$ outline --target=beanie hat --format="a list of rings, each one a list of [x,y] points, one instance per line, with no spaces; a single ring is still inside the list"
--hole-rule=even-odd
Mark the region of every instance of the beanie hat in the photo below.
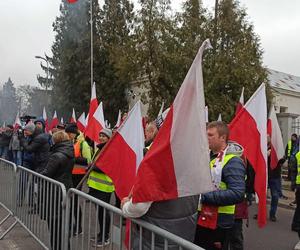
[[[36,124],[37,123],[39,122],[42,123],[43,127],[45,128],[45,120],[41,117],[37,119],[34,121],[35,126]]]
[[[78,128],[76,123],[71,123],[67,124],[65,128],[65,132],[69,133],[78,134]]]
[[[30,131],[30,132],[34,133],[35,127],[36,126],[32,123],[28,123],[24,128],[24,130]]]
[[[113,137],[112,136],[112,132],[111,129],[105,128],[103,128],[100,132],[99,134],[101,134],[101,133],[105,135],[109,138]]]

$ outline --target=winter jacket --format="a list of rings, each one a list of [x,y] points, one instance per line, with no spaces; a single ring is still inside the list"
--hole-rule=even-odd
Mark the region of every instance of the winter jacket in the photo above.
[[[41,174],[58,181],[64,184],[65,185],[67,190],[73,187],[72,178],[72,171],[75,160],[74,159],[74,152],[73,143],[70,141],[65,141],[56,144],[52,147],[50,153],[49,158],[44,169],[41,172]]]
[[[9,150],[14,150],[21,151],[22,149],[21,145],[20,144],[19,136],[18,135],[18,131],[14,131],[11,138],[9,146]]]
[[[25,152],[33,153],[32,164],[33,162],[33,170],[39,173],[43,170],[48,160],[50,147],[49,140],[49,135],[45,133],[43,133],[41,129],[37,128],[36,127],[34,132],[30,137],[31,140],[27,140],[27,139],[23,137],[20,141],[23,148]]]
[[[218,190],[202,194],[201,199],[201,203],[204,204],[218,206],[223,206],[234,205],[239,203],[243,201],[245,193],[245,176],[246,172],[245,167],[243,161],[238,157],[242,155],[243,151],[242,147],[238,144],[230,141],[226,154],[233,154],[237,156],[229,160],[222,170],[222,174],[221,181],[227,184],[227,190]],[[234,223],[234,214],[225,214],[219,213],[217,225],[221,228],[231,228]],[[211,161],[217,156],[215,155],[211,155]]]
[[[7,147],[9,146],[13,131],[12,130],[9,130],[5,131],[1,133],[0,142],[0,146],[3,147]]]
[[[141,219],[155,225],[191,242],[194,240],[197,222],[197,210],[199,199],[199,194],[194,196],[182,197],[177,199],[157,202],[153,202],[150,207],[148,211]],[[142,249],[147,249],[151,250],[151,232],[143,229]],[[154,243],[155,245],[155,249],[164,249],[164,240],[161,236],[156,235]],[[135,230],[134,231],[133,249],[141,249],[139,246],[139,231]],[[169,241],[168,249],[178,249],[177,245]]]

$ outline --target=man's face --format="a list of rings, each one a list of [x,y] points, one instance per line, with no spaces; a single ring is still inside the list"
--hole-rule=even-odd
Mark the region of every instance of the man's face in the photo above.
[[[43,124],[40,122],[36,122],[35,126],[36,124],[36,128],[37,127],[41,129],[43,128]]]
[[[225,136],[226,135],[220,136],[219,135],[217,128],[213,127],[214,128],[208,128],[207,131],[208,142],[210,150],[214,151],[212,152],[217,152],[221,150],[225,142],[226,145],[226,141]]]
[[[156,125],[150,124],[149,123],[146,127],[145,132],[145,139],[146,141],[150,141],[153,140],[156,134],[157,130],[155,126]]]
[[[24,136],[27,137],[31,136],[33,133],[30,131],[25,129],[24,132]]]
[[[70,140],[74,140],[76,136],[76,134],[72,133],[68,133]]]
[[[297,141],[297,137],[293,136],[292,135],[291,139],[294,143],[295,142]]]

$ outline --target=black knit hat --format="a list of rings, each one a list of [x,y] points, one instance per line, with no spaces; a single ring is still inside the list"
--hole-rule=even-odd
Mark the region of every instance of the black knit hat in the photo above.
[[[65,132],[69,133],[78,134],[78,128],[76,124],[77,123],[70,123],[68,124],[67,124],[65,128]]]

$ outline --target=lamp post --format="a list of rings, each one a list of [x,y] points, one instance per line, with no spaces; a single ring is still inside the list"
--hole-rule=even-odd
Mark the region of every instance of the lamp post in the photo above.
[[[48,110],[48,94],[47,89],[48,91],[49,77],[49,63],[46,57],[36,56],[35,57],[36,59],[40,59],[45,61],[47,65],[46,78],[46,110]]]

